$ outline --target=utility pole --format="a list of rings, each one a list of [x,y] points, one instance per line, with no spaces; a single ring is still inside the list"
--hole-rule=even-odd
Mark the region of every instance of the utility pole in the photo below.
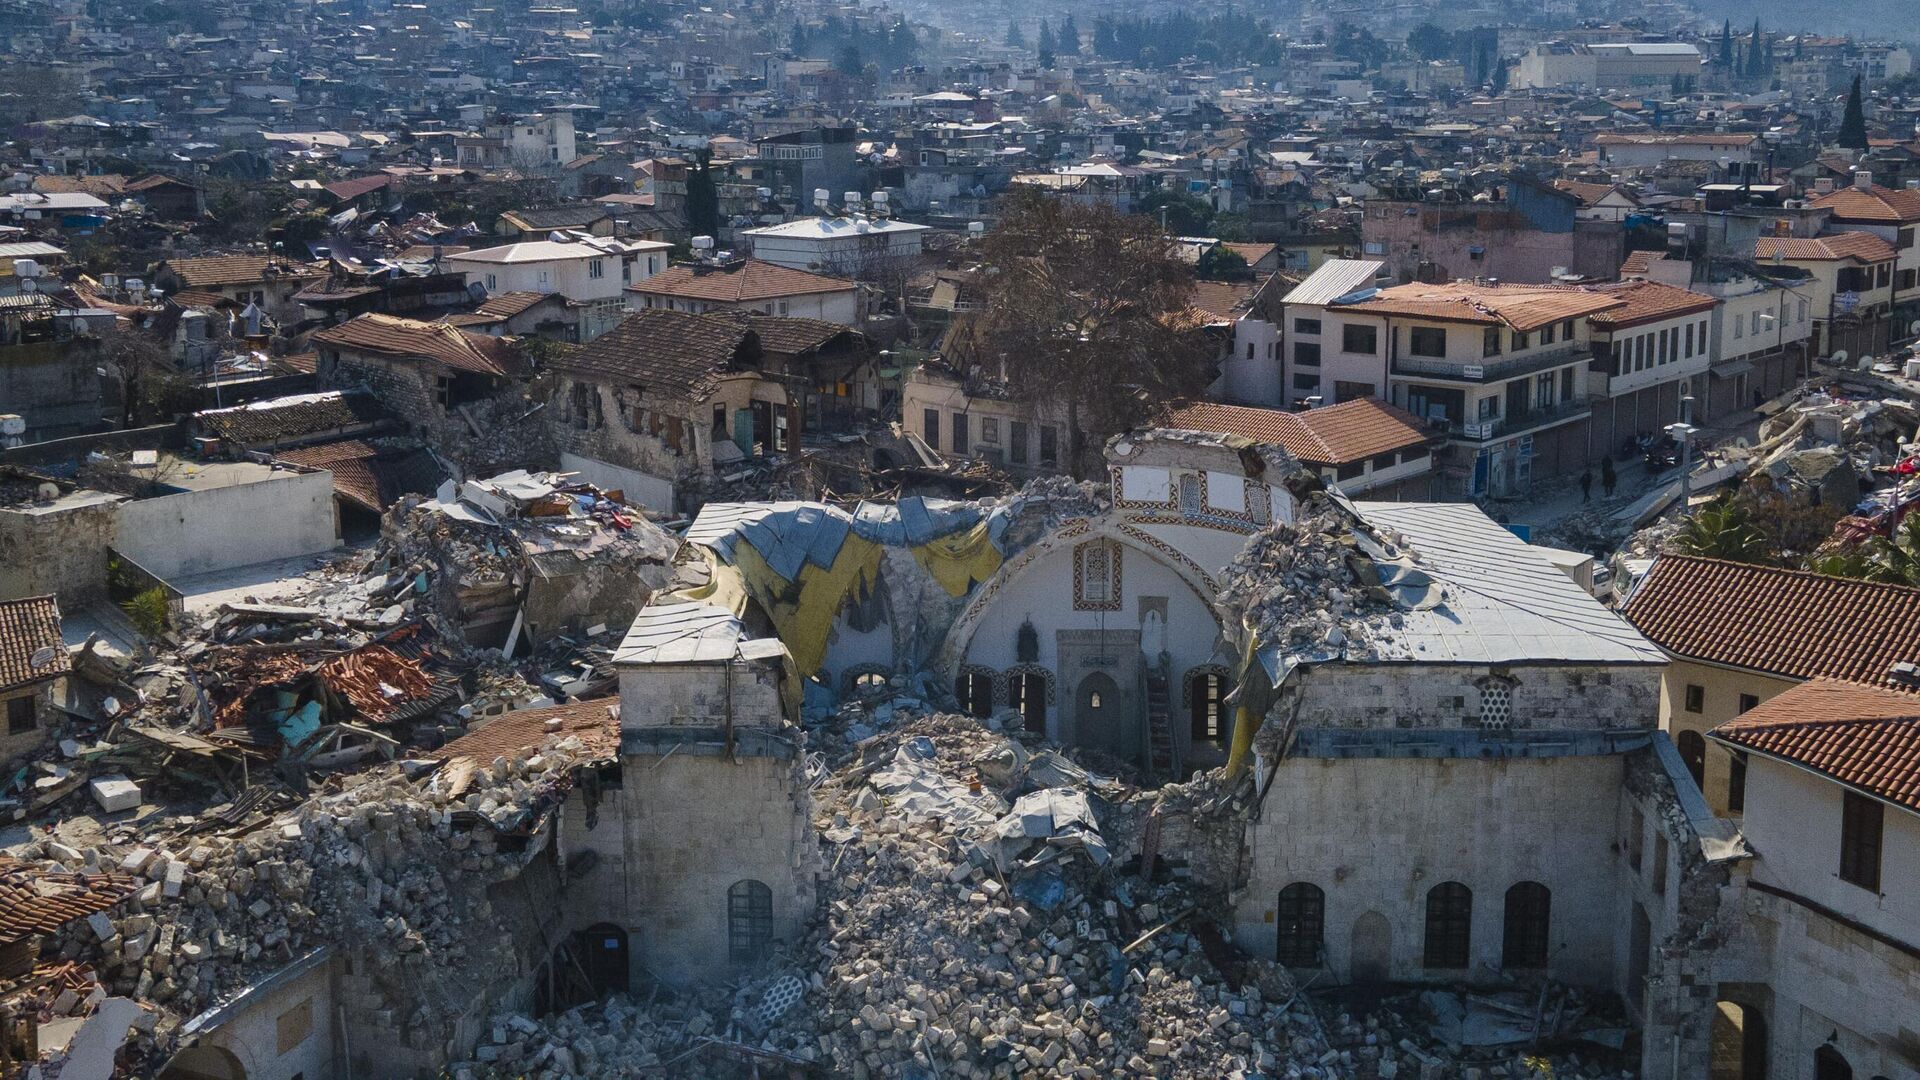
[[[1690,480],[1691,460],[1691,439],[1697,430],[1691,423],[1691,407],[1695,400],[1690,393],[1681,398],[1681,421],[1666,427],[1667,434],[1680,443],[1680,505],[1683,518],[1689,511],[1691,488]]]

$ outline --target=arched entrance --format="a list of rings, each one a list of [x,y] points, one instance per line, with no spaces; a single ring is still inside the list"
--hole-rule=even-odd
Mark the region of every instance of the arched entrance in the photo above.
[[[1853,1080],[1853,1069],[1843,1054],[1834,1047],[1829,1044],[1820,1046],[1814,1053],[1815,1080]]]
[[[1374,984],[1384,982],[1390,977],[1392,953],[1392,929],[1386,917],[1377,911],[1367,911],[1355,921],[1351,935],[1350,982],[1357,984]]]
[[[596,997],[612,993],[626,993],[629,989],[629,944],[627,931],[617,926],[604,923],[589,927],[575,935],[576,956]]]
[[[1130,760],[1138,757],[1140,750],[1135,724],[1127,722],[1119,685],[1112,677],[1104,672],[1094,672],[1083,678],[1076,693],[1074,727],[1076,744]]]
[[[1768,1031],[1765,1018],[1759,1009],[1722,999],[1716,1003],[1711,1023],[1711,1036],[1709,1080],[1767,1080]]]
[[[160,1080],[246,1080],[247,1074],[243,1065],[231,1052],[223,1048],[211,1046],[194,1046],[178,1052],[158,1075]]]

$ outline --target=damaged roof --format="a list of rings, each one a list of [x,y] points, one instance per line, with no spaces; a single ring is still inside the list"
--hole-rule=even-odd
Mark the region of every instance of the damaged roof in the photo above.
[[[201,411],[195,414],[195,420],[204,429],[226,440],[243,444],[278,442],[379,422],[388,419],[388,414],[372,394],[358,392],[330,391],[270,399],[239,406]]]
[[[1398,534],[1415,553],[1414,565],[1442,588],[1439,605],[1404,612],[1404,624],[1382,650],[1383,660],[1492,664],[1528,661],[1657,664],[1665,660],[1654,644],[1555,566],[1543,551],[1524,542],[1472,503],[1359,502],[1352,504],[1369,526]]]
[[[11,943],[32,935],[51,936],[67,923],[113,907],[133,892],[138,882],[125,875],[50,872],[0,855],[0,942]]]
[[[1457,282],[1437,285],[1411,284],[1382,289],[1363,299],[1341,305],[1344,310],[1504,327],[1524,333],[1567,320],[1626,306],[1625,299],[1580,289],[1546,285],[1491,285]]]
[[[465,759],[484,766],[498,758],[538,751],[549,736],[559,739],[577,737],[585,745],[584,759],[594,761],[610,761],[618,757],[620,744],[619,698],[607,697],[507,712],[442,747],[440,753],[449,760]]]
[[[457,370],[509,377],[528,375],[530,366],[517,344],[509,340],[471,333],[447,324],[425,322],[372,312],[315,333],[311,339],[317,344],[334,348],[401,358],[429,360]]]
[[[651,308],[625,317],[618,326],[553,362],[554,369],[644,385],[647,392],[691,402],[702,400],[710,393],[721,372],[753,357],[758,351],[758,341],[747,320],[728,313],[698,314]]]
[[[1711,731],[1714,738],[1727,744],[1794,763],[1873,796],[1920,813],[1920,695],[1831,678],[1816,678],[1779,694]]]
[[[1885,683],[1895,663],[1920,661],[1920,589],[1677,554],[1662,554],[1635,588],[1622,609],[1626,618],[1663,649],[1684,658],[1798,679],[1823,676],[1869,683]]]
[[[55,596],[47,595],[0,602],[0,690],[8,690],[65,674],[71,669],[70,657],[63,641],[60,614]]]
[[[1410,413],[1374,398],[1361,398],[1322,408],[1299,412],[1201,402],[1182,403],[1173,407],[1161,421],[1167,427],[1240,436],[1256,442],[1280,446],[1299,461],[1319,465],[1336,465],[1362,461],[1378,455],[1425,444],[1429,437],[1423,424]]]
[[[678,265],[628,287],[628,292],[728,303],[744,303],[810,294],[852,291],[855,287],[852,282],[748,258],[735,263],[718,266]]]

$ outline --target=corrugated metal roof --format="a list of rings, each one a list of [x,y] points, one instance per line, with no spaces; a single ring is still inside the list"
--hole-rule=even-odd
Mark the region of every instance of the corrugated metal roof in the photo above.
[[[697,663],[725,662],[737,654],[745,634],[744,625],[730,611],[709,604],[689,602],[648,606],[639,613],[613,657],[614,664]]]
[[[1384,261],[1335,259],[1324,263],[1284,297],[1283,303],[1292,304],[1326,305],[1340,297],[1369,286],[1379,277],[1385,267]]]
[[[1388,647],[1387,660],[1443,663],[1513,663],[1530,661],[1656,664],[1665,662],[1661,652],[1627,622],[1603,606],[1548,559],[1471,504],[1366,502],[1353,504],[1371,526],[1400,532],[1417,553],[1417,565],[1443,587],[1445,601],[1434,609],[1405,612],[1403,626]]]

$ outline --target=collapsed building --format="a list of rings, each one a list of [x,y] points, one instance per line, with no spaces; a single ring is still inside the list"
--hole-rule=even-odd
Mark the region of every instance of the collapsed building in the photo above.
[[[1046,482],[985,502],[708,504],[674,550],[595,492],[531,475],[453,486],[390,517],[389,549],[330,591],[365,611],[238,605],[214,620],[204,662],[127,692],[150,721],[192,704],[180,732],[149,721],[145,759],[118,732],[75,745],[117,767],[202,756],[212,790],[199,819],[119,818],[92,832],[39,825],[8,849],[32,888],[83,890],[22,936],[6,1053],[60,1064],[66,1080],[126,1069],[180,1078],[350,1075],[746,1075],[762,1067],[814,1075],[1377,1076],[1519,1065],[1517,1047],[1553,1054],[1558,1074],[1696,1075],[1716,1035],[1717,975],[1755,972],[1718,958],[1741,937],[1747,844],[1708,808],[1675,748],[1656,727],[1663,655],[1549,558],[1467,506],[1349,502],[1275,447],[1220,433],[1151,430],[1112,441],[1107,486]],[[461,643],[465,564],[481,561],[522,592],[504,645],[624,627],[605,663],[618,694],[549,704],[463,647],[436,662],[415,638]],[[585,590],[563,589],[537,619],[528,537],[548,527],[578,529],[577,552],[636,528],[645,557]],[[1391,984],[1420,986],[1433,1030],[1316,1005],[1317,994]],[[306,788],[250,785],[252,768],[304,777]],[[97,1063],[98,1019],[118,1031],[104,1072]],[[241,649],[285,657],[233,667]]]

